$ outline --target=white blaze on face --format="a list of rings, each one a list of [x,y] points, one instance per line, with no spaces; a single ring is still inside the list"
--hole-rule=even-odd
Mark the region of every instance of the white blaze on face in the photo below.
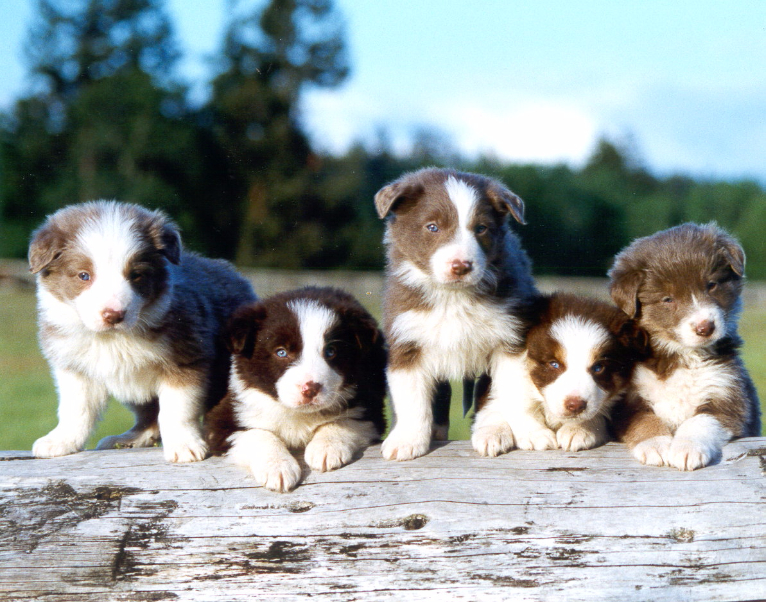
[[[325,358],[327,352],[326,333],[336,324],[337,316],[333,311],[314,301],[300,300],[288,303],[288,307],[294,314],[298,321],[302,343],[302,350],[298,358],[277,381],[276,388],[280,401],[289,407],[310,411],[316,411],[333,406],[343,394],[343,378],[327,362]]]
[[[560,344],[563,354],[564,371],[555,381],[543,388],[542,392],[548,412],[559,418],[571,417],[580,420],[591,418],[597,413],[601,405],[608,398],[608,393],[599,387],[592,375],[591,368],[598,359],[598,350],[607,342],[610,335],[603,326],[574,316],[568,316],[555,322],[551,329],[551,335]],[[587,405],[581,413],[575,416],[568,414],[565,407],[566,399],[582,399]]]
[[[725,333],[725,321],[723,312],[716,304],[701,303],[693,294],[690,312],[679,324],[675,329],[675,333],[682,345],[691,348],[705,347],[718,341]],[[708,334],[701,334],[707,332]]]
[[[136,324],[143,304],[142,298],[135,292],[126,278],[125,271],[128,261],[140,248],[140,242],[133,234],[131,228],[133,222],[120,212],[117,206],[100,214],[98,218],[89,222],[83,227],[78,236],[79,245],[92,261],[93,269],[89,276],[90,286],[81,293],[74,301],[76,309],[84,325],[94,331],[103,331],[114,327],[104,320],[105,312],[115,312],[124,313],[124,319],[115,327],[121,329],[128,329]]]
[[[438,249],[431,258],[431,269],[437,280],[443,283],[455,282],[459,281],[468,284],[473,284],[480,280],[486,265],[486,257],[471,228],[471,223],[476,206],[479,201],[478,192],[465,182],[450,176],[445,183],[447,194],[454,205],[458,215],[458,223],[453,239]],[[453,270],[454,262],[468,263],[472,268],[463,275],[457,275]]]

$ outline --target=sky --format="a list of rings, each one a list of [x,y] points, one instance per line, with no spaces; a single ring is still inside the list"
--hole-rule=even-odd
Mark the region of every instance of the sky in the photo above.
[[[356,141],[373,143],[383,128],[396,149],[405,150],[416,130],[426,128],[438,132],[464,155],[490,154],[507,161],[582,166],[602,136],[629,146],[646,168],[660,176],[678,173],[704,178],[754,178],[766,184],[766,0],[334,0],[344,19],[352,73],[340,88],[308,90],[303,99],[300,116],[316,147],[340,154]],[[181,72],[192,85],[193,99],[204,100],[212,70],[210,58],[221,43],[228,0],[166,0],[184,56]],[[29,0],[0,0],[4,12],[0,34],[6,42],[0,56],[0,109],[8,108],[27,88],[22,46],[34,4]]]

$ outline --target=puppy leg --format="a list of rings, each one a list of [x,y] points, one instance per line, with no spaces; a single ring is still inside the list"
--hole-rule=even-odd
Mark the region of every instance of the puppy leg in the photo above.
[[[720,458],[722,447],[731,439],[732,435],[715,417],[709,414],[698,414],[682,423],[677,430],[671,442],[667,458],[668,464],[681,470],[694,470],[708,465],[715,462]]]
[[[50,458],[69,454],[82,450],[107,400],[107,393],[104,387],[96,384],[87,378],[70,370],[54,369],[53,373],[59,395],[58,418],[58,425],[49,433],[35,442],[32,449],[33,455],[42,458]]]
[[[342,419],[320,426],[315,432],[313,437],[306,447],[304,458],[309,467],[320,472],[334,470],[351,462],[357,452],[369,446],[379,434],[372,423],[348,419]]]
[[[567,451],[577,451],[594,448],[607,442],[608,438],[608,432],[606,420],[603,416],[596,416],[590,420],[579,422],[570,422],[566,423],[560,427],[556,434],[558,444],[563,449]]]
[[[490,393],[491,399],[502,400],[507,420],[510,425],[517,447],[524,450],[537,450],[556,449],[558,445],[555,433],[547,425],[540,409],[543,401],[537,389],[530,379],[526,361],[526,354],[511,355],[506,353],[500,353],[493,363],[492,381]]]
[[[396,424],[382,445],[383,457],[389,460],[409,460],[426,454],[429,450],[433,425],[432,398],[435,381],[421,370],[413,369],[389,369],[387,378]]]
[[[159,411],[158,422],[163,445],[164,456],[167,461],[179,463],[201,461],[207,456],[208,449],[201,432],[200,417],[203,393],[202,387],[196,384],[189,384],[163,383],[159,389]]]
[[[273,491],[282,492],[288,492],[296,487],[301,477],[301,468],[297,461],[278,437],[269,431],[258,429],[253,429],[238,432],[230,437],[231,447],[227,454],[235,463],[248,469],[252,474],[258,484]]]
[[[432,439],[438,441],[448,441],[450,408],[452,393],[451,384],[447,381],[437,382],[435,389],[433,401],[433,416]]]
[[[511,450],[514,446],[514,439],[512,431],[502,407],[502,402],[490,399],[476,415],[472,429],[471,443],[473,447],[481,456],[494,457]]]
[[[640,462],[647,465],[658,466],[666,465],[672,437],[671,431],[664,423],[652,410],[635,408],[641,408],[642,403],[640,399],[632,399],[629,403],[618,405],[613,415],[615,428],[618,440],[626,444],[635,458]]]
[[[106,449],[125,448],[152,447],[160,441],[160,435],[158,421],[159,404],[156,398],[145,404],[126,404],[135,416],[135,424],[131,429],[119,435],[107,436],[100,440],[96,448],[100,450]]]

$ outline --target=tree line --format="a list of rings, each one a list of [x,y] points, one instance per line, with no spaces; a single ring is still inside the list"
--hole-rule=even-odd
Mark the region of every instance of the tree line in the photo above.
[[[394,152],[383,131],[375,143],[358,143],[340,156],[314,150],[299,120],[300,98],[310,86],[336,87],[348,79],[350,64],[342,17],[331,0],[270,0],[254,6],[230,1],[226,31],[217,54],[208,98],[200,107],[189,103],[189,86],[178,76],[179,47],[163,0],[38,0],[25,47],[31,90],[0,117],[0,257],[24,257],[30,233],[48,213],[70,203],[99,198],[115,198],[165,210],[180,224],[188,247],[206,254],[230,259],[245,267],[378,269],[383,265],[382,226],[371,201],[377,190],[406,171],[436,164],[498,177],[526,201],[528,224],[517,229],[540,274],[604,276],[614,254],[630,240],[685,221],[716,221],[740,238],[748,254],[748,276],[766,279],[766,247],[760,230],[766,222],[766,190],[754,181],[703,181],[684,176],[658,177],[643,167],[628,145],[601,139],[583,167],[508,164],[493,157],[462,158],[439,133],[424,129],[415,133],[408,153]]]

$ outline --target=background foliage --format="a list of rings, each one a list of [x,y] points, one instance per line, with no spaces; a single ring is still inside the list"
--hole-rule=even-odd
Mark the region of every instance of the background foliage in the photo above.
[[[629,144],[601,139],[584,167],[507,164],[490,157],[467,159],[455,152],[442,134],[423,128],[415,132],[408,153],[394,153],[383,131],[376,143],[356,145],[340,157],[314,151],[300,123],[300,100],[307,88],[339,86],[351,71],[342,22],[331,0],[271,0],[254,9],[233,2],[205,105],[193,107],[175,69],[179,54],[171,20],[161,0],[37,0],[36,18],[29,31],[26,52],[33,90],[0,119],[0,256],[24,257],[30,232],[50,212],[66,204],[97,198],[116,198],[166,210],[181,224],[188,246],[207,254],[231,259],[246,267],[378,269],[382,266],[382,225],[373,211],[372,196],[382,186],[406,171],[429,165],[446,165],[496,176],[526,200],[528,225],[519,230],[539,274],[604,275],[614,253],[632,239],[687,220],[716,221],[739,237],[748,252],[748,273],[751,278],[766,278],[766,245],[760,230],[766,219],[766,191],[756,182],[702,181],[683,176],[657,177],[645,169]]]

